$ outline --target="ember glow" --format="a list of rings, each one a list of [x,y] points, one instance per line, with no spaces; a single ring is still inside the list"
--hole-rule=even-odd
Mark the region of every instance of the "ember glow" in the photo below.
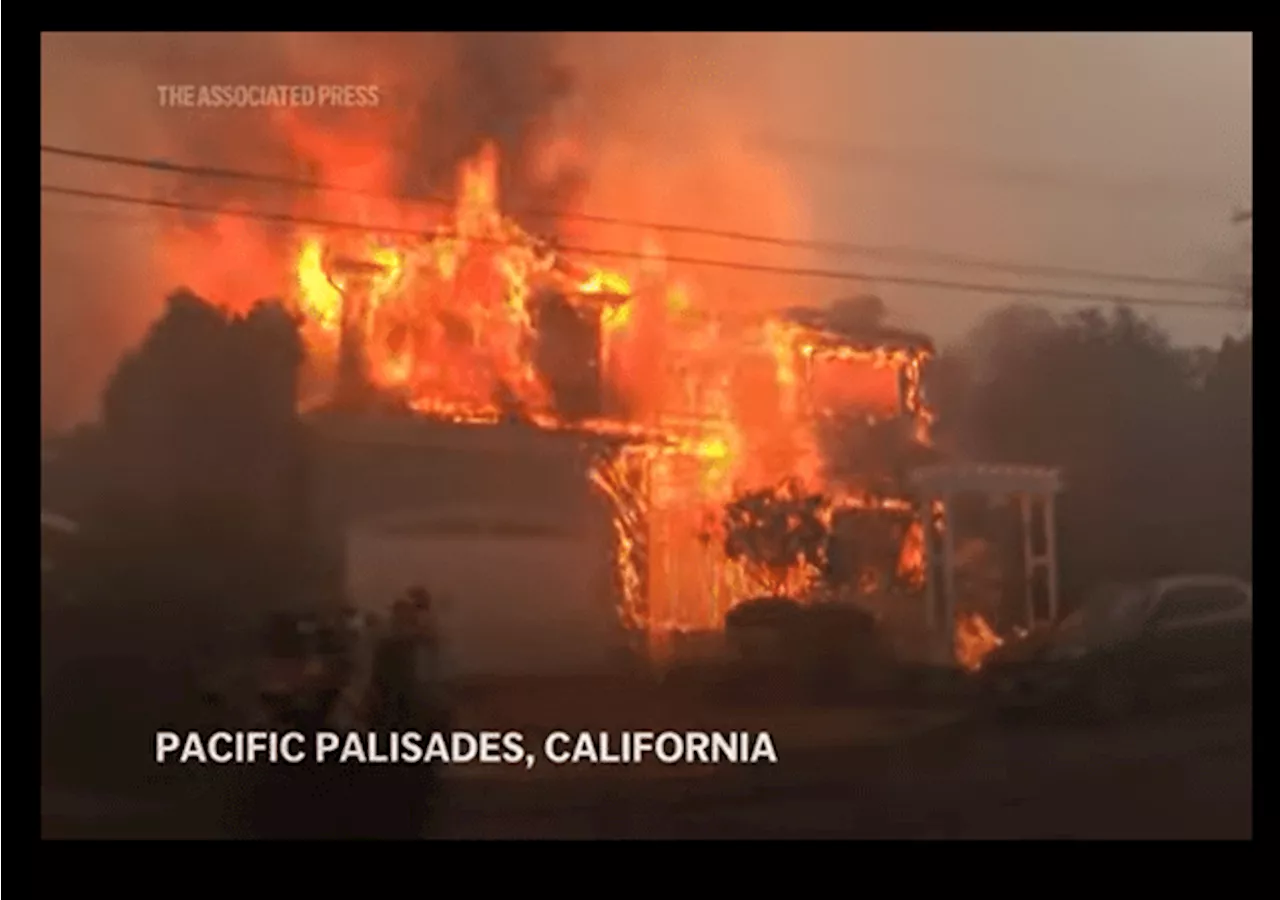
[[[821,424],[836,413],[904,422],[916,443],[928,444],[931,419],[920,386],[926,346],[855,343],[778,316],[732,315],[732,303],[708,301],[706,285],[669,276],[661,243],[650,234],[638,239],[635,265],[610,269],[556,249],[502,214],[498,149],[490,144],[460,167],[454,209],[436,209],[430,222],[414,219],[422,237],[301,233],[293,246],[294,304],[308,349],[307,404],[392,403],[422,416],[474,424],[518,420],[543,429],[572,430],[606,439],[590,478],[614,509],[620,615],[628,626],[652,635],[717,628],[735,602],[775,591],[806,597],[819,586],[821,560],[800,557],[791,569],[762,579],[759,570],[730,559],[725,552],[724,510],[737,496],[791,486],[821,497],[824,524],[847,511],[863,511],[899,522],[885,579],[918,588],[922,581],[922,533],[910,501],[867,480],[833,475],[824,455]]]
[[[980,614],[968,613],[958,617],[956,632],[956,657],[961,666],[971,671],[976,671],[981,668],[985,659],[990,653],[1003,644],[1003,640]]]

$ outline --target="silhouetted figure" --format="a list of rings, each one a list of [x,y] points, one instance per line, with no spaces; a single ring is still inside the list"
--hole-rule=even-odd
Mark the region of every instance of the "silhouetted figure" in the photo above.
[[[394,604],[388,630],[374,654],[372,683],[372,728],[378,732],[413,731],[425,735],[442,727],[443,717],[435,682],[438,676],[433,662],[437,636],[430,623],[431,605],[429,594],[416,588]],[[419,838],[425,826],[436,782],[435,764],[407,763],[380,767],[385,774],[384,810],[382,838]]]
[[[377,727],[399,730],[429,730],[440,725],[445,714],[440,661],[440,636],[429,594],[420,587],[410,591],[393,605],[389,626],[375,653],[372,678]]]
[[[368,776],[357,767],[329,760],[321,764],[310,757],[303,763],[266,765],[255,769],[246,802],[246,824],[251,835],[259,839],[295,839],[314,840],[361,837],[376,831],[361,803]],[[267,715],[270,730],[306,733],[312,748],[316,732],[334,729],[333,716],[350,673],[344,673],[325,652],[326,630],[315,619],[280,616],[269,623],[266,668],[259,699]]]
[[[413,587],[406,594],[412,617],[412,629],[417,637],[419,677],[439,704],[443,678],[441,662],[443,648],[436,608],[431,596],[425,588]]]

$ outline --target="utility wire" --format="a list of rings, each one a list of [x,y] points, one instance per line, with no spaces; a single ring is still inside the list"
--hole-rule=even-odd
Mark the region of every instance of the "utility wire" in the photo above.
[[[761,135],[755,142],[763,148],[793,156],[802,156],[832,164],[846,170],[852,167],[870,167],[908,172],[914,175],[1010,183],[1031,187],[1078,192],[1084,190],[1131,202],[1135,199],[1163,197],[1169,199],[1222,204],[1222,185],[1203,179],[1192,180],[1180,177],[1135,178],[1042,165],[1028,165],[964,155],[938,149],[859,146],[821,141]]]
[[[892,276],[866,272],[773,266],[742,262],[691,257],[665,257],[666,263],[750,272],[843,281],[869,282],[1000,295],[1010,295],[1066,301],[1114,303],[1141,306],[1219,309],[1238,313],[1244,306],[1240,303],[1186,300],[1050,288],[1022,287],[951,280]],[[40,185],[43,193],[156,208],[228,216],[330,230],[349,230],[424,238],[433,237],[418,229],[389,226],[373,226],[363,223],[296,216],[291,214],[238,209],[228,209],[156,198],[140,197],[54,185]],[[651,258],[645,253],[559,244],[554,249],[559,253],[581,254],[586,257],[644,260]],[[515,241],[477,238],[474,243],[499,246],[513,246]]]
[[[675,234],[710,237],[753,244],[777,246],[837,255],[850,255],[947,267],[980,269],[1013,275],[1201,289],[1229,292],[1236,287],[1222,282],[1103,271],[1070,267],[1015,263],[898,246],[881,246],[832,241],[792,239],[737,231],[688,226],[570,212],[522,209],[517,212],[521,217],[578,221]],[[267,184],[304,190],[338,193],[373,198],[454,206],[455,200],[441,196],[399,197],[385,193],[351,188],[310,180],[230,169],[199,166],[42,145],[41,152],[62,157],[189,176]]]

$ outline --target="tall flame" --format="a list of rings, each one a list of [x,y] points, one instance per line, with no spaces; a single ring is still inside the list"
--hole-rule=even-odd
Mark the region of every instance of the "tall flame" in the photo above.
[[[425,228],[421,240],[367,238],[352,242],[307,235],[297,244],[295,302],[312,360],[332,360],[355,327],[372,387],[419,412],[460,421],[493,422],[515,414],[544,429],[574,428],[628,439],[596,465],[591,478],[613,507],[621,615],[629,625],[655,632],[718,627],[731,606],[770,587],[726,556],[720,511],[737,495],[793,482],[828,499],[825,517],[853,508],[910,516],[912,502],[833,477],[824,458],[820,427],[825,414],[840,404],[908,418],[919,441],[927,441],[930,416],[920,390],[923,349],[850,346],[783,319],[713,315],[697,279],[673,279],[660,243],[646,235],[634,266],[612,270],[559,254],[499,211],[498,149],[489,144],[460,168],[455,209]],[[560,410],[556,388],[539,353],[556,336],[577,370],[598,372],[592,415],[569,418]],[[922,531],[911,527],[891,571],[917,588],[922,570]],[[594,340],[566,338],[552,322],[556,297]],[[806,560],[783,578],[783,590],[802,592],[812,588],[820,573]],[[343,311],[358,306],[362,313],[353,327]]]

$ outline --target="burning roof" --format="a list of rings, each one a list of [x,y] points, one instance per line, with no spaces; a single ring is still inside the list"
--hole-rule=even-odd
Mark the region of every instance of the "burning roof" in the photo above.
[[[731,302],[707,303],[696,282],[672,277],[652,240],[632,268],[612,270],[560,253],[500,212],[497,149],[488,147],[460,168],[457,207],[440,215],[419,240],[368,233],[353,239],[316,232],[299,235],[294,300],[309,353],[305,382],[308,406],[355,406],[469,424],[519,423],[543,431],[589,436],[602,449],[592,480],[615,506],[622,614],[629,624],[647,629],[716,627],[733,604],[762,590],[745,567],[725,555],[724,511],[737,497],[792,485],[823,499],[823,517],[842,508],[910,512],[911,502],[833,476],[820,430],[821,410],[835,406],[915,423],[914,440],[927,443],[931,417],[920,390],[921,368],[933,349],[926,337],[892,329],[832,330],[813,313],[761,317],[733,314]],[[804,586],[817,576],[808,559],[786,583]],[[817,364],[842,367],[823,378]]]
[[[810,331],[812,344],[829,349],[846,348],[850,350],[868,352],[889,352],[914,353],[931,357],[935,352],[934,342],[929,336],[922,333],[888,326],[878,322],[852,323],[831,322],[830,310],[805,307],[788,310],[785,316],[788,320]]]

